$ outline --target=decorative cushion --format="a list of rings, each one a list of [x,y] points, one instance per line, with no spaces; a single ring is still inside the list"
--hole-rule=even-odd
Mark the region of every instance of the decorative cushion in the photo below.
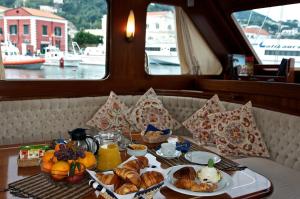
[[[179,128],[180,127],[180,123],[175,120],[169,113],[167,109],[165,109],[162,103],[158,98],[155,92],[151,87],[137,102],[135,106],[130,110],[129,114],[130,120],[133,125],[136,129],[141,131],[145,130],[148,124],[151,124],[157,128],[162,129],[170,129],[175,130]]]
[[[130,123],[128,122],[126,113],[128,112],[128,107],[122,102],[120,100],[117,95],[113,92],[111,91],[110,95],[104,105],[100,107],[100,108],[94,115],[87,123],[87,125],[97,128],[104,131],[111,130],[120,130],[123,132],[129,132],[130,128]]]
[[[214,130],[208,118],[208,115],[212,113],[223,112],[225,111],[225,109],[218,97],[218,95],[214,95],[211,99],[207,100],[207,101],[203,107],[198,110],[191,116],[186,120],[182,124],[192,133],[194,140],[195,140],[201,144],[206,145],[215,145],[215,141]]]
[[[216,113],[208,115],[208,117],[213,126],[215,130],[217,147],[220,153],[224,155],[231,156],[254,156],[269,157],[269,153],[266,146],[265,142],[263,140],[261,133],[256,126],[255,120],[252,114],[252,105],[250,101],[245,105],[236,110],[224,112]]]

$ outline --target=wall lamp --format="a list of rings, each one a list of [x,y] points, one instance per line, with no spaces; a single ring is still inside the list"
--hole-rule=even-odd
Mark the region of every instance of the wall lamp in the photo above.
[[[130,11],[127,22],[126,31],[126,37],[127,41],[132,41],[134,37],[135,31],[135,19],[133,10],[130,10]]]

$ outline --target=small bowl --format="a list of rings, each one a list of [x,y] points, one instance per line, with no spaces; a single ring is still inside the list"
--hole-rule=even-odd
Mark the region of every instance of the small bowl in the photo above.
[[[146,145],[138,144],[130,144],[127,148],[127,153],[132,156],[142,156],[146,155],[147,151],[147,147]]]

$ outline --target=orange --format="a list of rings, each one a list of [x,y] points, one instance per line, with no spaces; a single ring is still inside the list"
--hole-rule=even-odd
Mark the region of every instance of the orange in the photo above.
[[[55,149],[53,150],[58,151],[60,150],[60,145],[66,145],[62,143],[59,143],[55,145]]]
[[[54,163],[56,163],[58,161],[56,156],[53,156],[52,161]]]
[[[43,172],[50,173],[54,163],[50,161],[43,161],[41,165],[41,169]]]
[[[54,158],[54,152],[56,151],[52,150],[48,150],[48,152],[47,150],[42,158],[42,161],[45,162],[53,161],[52,160],[53,156]]]
[[[60,180],[68,176],[68,175],[70,168],[70,164],[69,166],[68,162],[64,161],[57,161],[52,167],[51,171],[51,175],[53,179],[58,180]]]
[[[78,162],[79,162],[85,166],[86,168],[91,169],[95,167],[97,162],[95,157],[93,153],[91,152],[85,151],[85,157],[83,158],[78,158]]]

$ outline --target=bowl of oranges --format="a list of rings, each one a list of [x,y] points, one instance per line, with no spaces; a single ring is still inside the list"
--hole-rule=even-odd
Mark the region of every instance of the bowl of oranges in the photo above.
[[[80,148],[75,146],[72,142],[66,144],[64,143],[56,144],[54,149],[46,151],[43,157],[40,165],[41,167],[41,171],[45,173],[49,176],[55,181],[64,181],[73,184],[78,183],[85,177],[86,169],[92,169],[96,167],[96,158],[92,152],[86,151]]]

